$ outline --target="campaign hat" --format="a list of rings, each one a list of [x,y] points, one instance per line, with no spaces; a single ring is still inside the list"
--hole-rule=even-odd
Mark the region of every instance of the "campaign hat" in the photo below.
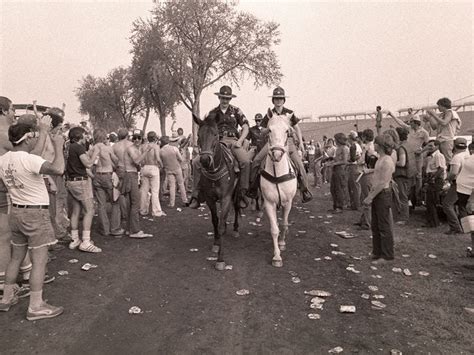
[[[232,90],[229,86],[225,85],[220,88],[219,92],[215,93],[218,97],[230,98],[234,98],[237,96],[233,94],[232,95]]]

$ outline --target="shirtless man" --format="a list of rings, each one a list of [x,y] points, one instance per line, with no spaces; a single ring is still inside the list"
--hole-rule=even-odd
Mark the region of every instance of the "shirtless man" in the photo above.
[[[138,172],[137,168],[151,149],[151,148],[146,149],[140,154],[139,150],[143,137],[141,130],[135,130],[132,138],[132,142],[125,142],[126,138],[122,138],[119,142],[114,145],[114,151],[120,160],[119,164],[123,169],[122,194],[126,197],[128,207],[127,230],[130,238],[143,238],[152,237],[152,235],[144,233],[140,228],[139,214],[140,200],[140,194],[138,184]],[[121,130],[119,130],[119,139],[123,136]]]
[[[118,162],[116,166],[116,174],[119,179],[119,184],[117,188],[120,190],[119,203],[121,210],[121,215],[122,219],[127,219],[128,213],[128,205],[123,192],[123,181],[125,173],[124,160],[124,155],[126,150],[132,143],[128,139],[129,134],[128,130],[124,128],[120,128],[117,133],[117,140],[112,147],[113,151],[118,158]]]
[[[143,166],[141,170],[140,207],[140,215],[147,215],[149,210],[149,201],[148,194],[151,189],[152,216],[156,217],[167,216],[162,210],[159,198],[160,182],[160,169],[163,165],[160,156],[160,148],[158,143],[157,145],[158,138],[156,132],[150,131],[147,135],[148,142],[142,146],[142,151],[148,150],[143,161]]]
[[[95,144],[92,151],[97,151],[98,156],[95,173],[93,180],[93,184],[98,205],[98,216],[103,235],[108,236],[108,235],[117,236],[123,235],[124,231],[121,227],[121,223],[120,206],[118,200],[114,202],[113,195],[112,175],[114,168],[118,163],[118,159],[111,146],[108,145],[107,134],[104,129],[99,128],[94,131],[93,136]],[[108,201],[111,205],[111,215],[109,220],[107,212],[107,205]]]

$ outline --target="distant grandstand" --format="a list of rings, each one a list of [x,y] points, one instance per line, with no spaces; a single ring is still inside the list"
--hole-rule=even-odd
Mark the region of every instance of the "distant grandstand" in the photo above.
[[[318,116],[318,119],[310,118],[304,118],[300,124],[301,129],[306,141],[313,139],[316,141],[322,140],[322,136],[332,137],[339,132],[347,133],[352,130],[360,132],[368,128],[375,130],[375,111],[369,112],[359,112],[325,115]],[[474,134],[474,101],[458,104],[453,104],[453,109],[457,111],[461,119],[462,123],[461,130],[458,135],[469,136]],[[383,111],[382,130],[398,126],[394,119],[386,116],[388,111]],[[423,115],[427,109],[437,109],[437,106],[426,106],[422,107],[413,107],[414,113],[418,115]],[[406,120],[408,108],[404,108],[392,113],[403,120]],[[432,137],[436,134],[432,131],[427,123],[425,127]]]

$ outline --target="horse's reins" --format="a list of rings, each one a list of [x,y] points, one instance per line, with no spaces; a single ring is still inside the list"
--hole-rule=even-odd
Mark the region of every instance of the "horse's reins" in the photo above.
[[[202,172],[204,176],[210,180],[215,181],[217,181],[229,173],[229,169],[224,169],[225,164],[226,166],[225,158],[220,160],[219,165],[213,169],[203,169]],[[213,156],[215,152],[211,151],[202,151],[204,152],[200,152],[200,156],[203,155],[207,155],[210,157],[211,161],[210,166],[213,167],[214,165],[214,160]]]
[[[287,151],[286,147],[278,146],[274,146],[269,149],[268,154],[272,162],[274,176],[269,173],[264,169],[261,172],[261,176],[270,182],[276,185],[277,190],[278,194],[278,203],[277,208],[281,208],[281,195],[279,187],[279,184],[296,178],[296,176],[291,169],[291,165],[288,159],[288,166],[289,172],[286,174],[280,176],[276,176],[275,161],[272,154],[275,151],[280,151],[285,155]]]

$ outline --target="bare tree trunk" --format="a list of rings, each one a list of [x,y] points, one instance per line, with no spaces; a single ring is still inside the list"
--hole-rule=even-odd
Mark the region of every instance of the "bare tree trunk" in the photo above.
[[[192,127],[192,138],[193,146],[197,146],[197,138],[198,126],[191,117]],[[196,116],[200,118],[200,96],[196,96],[195,100],[193,104],[193,108],[192,113],[196,115]]]
[[[160,116],[159,118],[160,122],[161,136],[166,135],[166,115],[165,115],[160,112]]]
[[[145,118],[144,120],[143,127],[142,129],[144,134],[146,132],[146,128],[148,123],[150,112],[150,107],[147,107],[146,112]]]

